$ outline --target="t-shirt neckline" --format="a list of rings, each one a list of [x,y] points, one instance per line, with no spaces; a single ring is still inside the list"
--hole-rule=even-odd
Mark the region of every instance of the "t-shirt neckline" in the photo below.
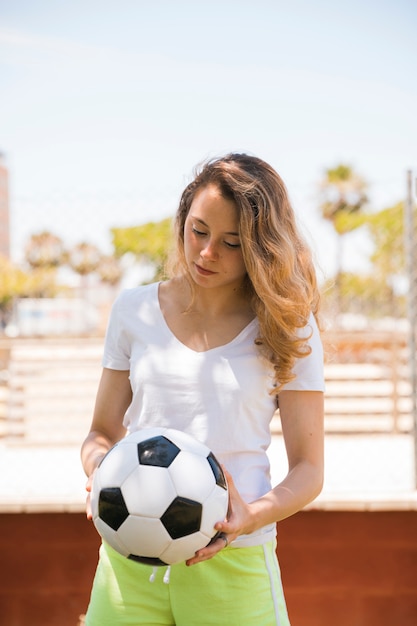
[[[242,340],[250,332],[257,322],[257,318],[252,319],[236,336],[227,343],[202,351],[198,351],[191,348],[178,339],[169,326],[164,316],[160,306],[159,297],[159,288],[160,282],[156,282],[154,292],[155,306],[166,334],[180,346],[185,350],[196,355],[203,355],[212,354],[218,351],[227,349]]]

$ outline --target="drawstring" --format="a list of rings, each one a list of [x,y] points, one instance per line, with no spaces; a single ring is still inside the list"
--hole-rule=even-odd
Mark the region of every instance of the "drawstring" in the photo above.
[[[170,580],[171,566],[168,566],[165,573],[163,580],[163,581],[165,584],[169,584]]]
[[[149,582],[153,583],[155,580],[156,574],[158,570],[158,567],[154,566],[152,569],[152,572],[149,579]]]
[[[169,584],[170,580],[170,578],[171,566],[168,566],[165,572],[163,579],[164,584]],[[155,581],[156,575],[157,572],[159,568],[157,566],[153,566],[151,576],[150,574],[149,582],[153,583]]]

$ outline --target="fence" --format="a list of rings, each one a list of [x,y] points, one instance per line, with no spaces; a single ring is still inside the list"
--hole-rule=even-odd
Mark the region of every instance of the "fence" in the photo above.
[[[409,373],[407,334],[390,332],[378,333],[356,333],[339,331],[333,335],[327,332],[325,339],[326,363],[325,367],[326,385],[326,429],[332,431],[361,431],[398,433],[403,432],[411,432],[413,426],[411,410],[411,387]]]
[[[40,339],[22,339],[0,342],[0,352],[5,365],[2,388],[3,396],[0,405],[0,431],[3,438],[8,441],[43,445],[48,444],[76,445],[80,443],[87,432],[91,420],[100,373],[100,362],[103,338],[81,338],[55,339],[44,338]]]
[[[0,342],[2,381],[0,388],[0,436],[6,441],[33,444],[79,445],[89,428],[101,369],[102,338],[62,339],[56,338],[4,340]],[[407,361],[408,349],[405,334],[388,332],[381,333],[345,332],[325,333],[326,418],[325,422],[326,431],[336,433],[376,432],[393,433],[407,433],[412,431],[411,388]],[[273,431],[280,432],[280,423],[278,417],[273,422]]]

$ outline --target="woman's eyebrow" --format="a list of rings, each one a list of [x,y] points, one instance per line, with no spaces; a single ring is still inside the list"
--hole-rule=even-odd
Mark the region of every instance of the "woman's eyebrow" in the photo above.
[[[202,225],[207,228],[209,228],[209,226],[201,219],[191,214],[191,216],[194,220],[198,222]],[[230,231],[228,231],[223,234],[239,237],[239,233]]]

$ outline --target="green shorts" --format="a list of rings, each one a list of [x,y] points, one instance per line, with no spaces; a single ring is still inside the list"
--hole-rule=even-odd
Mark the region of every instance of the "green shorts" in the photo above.
[[[275,541],[264,545],[240,548],[227,547],[210,560],[188,567],[183,563],[173,565],[169,568],[163,567],[154,568],[132,561],[121,556],[106,544],[101,545],[98,565],[86,618],[86,626],[289,626],[289,622],[282,587],[279,567],[275,552]]]

